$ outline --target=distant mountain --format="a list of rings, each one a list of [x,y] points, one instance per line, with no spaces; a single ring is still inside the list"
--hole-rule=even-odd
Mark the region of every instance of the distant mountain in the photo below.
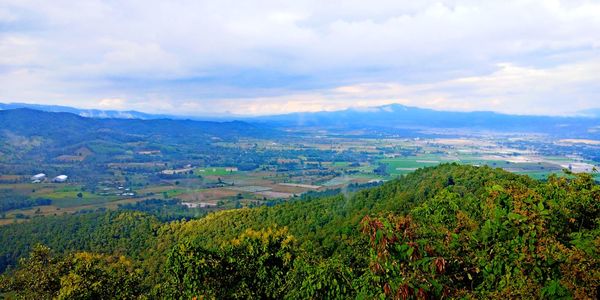
[[[54,174],[68,174],[70,178],[78,178],[83,181],[89,178],[112,178],[112,169],[108,164],[118,162],[130,162],[143,163],[151,161],[170,162],[181,165],[194,164],[228,166],[234,165],[241,170],[252,170],[259,167],[258,162],[265,159],[259,155],[242,159],[250,153],[242,147],[232,147],[226,145],[236,145],[241,139],[246,140],[280,138],[284,133],[265,124],[255,124],[239,121],[225,122],[161,119],[141,120],[142,119],[89,118],[70,113],[58,112],[47,112],[25,108],[0,110],[0,169],[1,173],[18,174],[42,173],[38,169]]]
[[[182,115],[160,114],[153,114],[130,110],[125,111],[115,110],[85,109],[77,108],[68,106],[52,105],[31,104],[25,103],[0,103],[0,110],[25,108],[48,112],[63,112],[75,114],[82,117],[95,118],[138,119],[145,120],[162,119],[185,120],[208,121],[212,121],[223,122],[248,119],[247,117],[231,114],[196,115]]]
[[[478,112],[455,112],[431,110],[394,104],[384,106],[361,109],[348,109],[339,111],[306,113],[296,113],[256,118],[257,121],[268,122],[291,127],[321,127],[355,129],[364,128],[411,128],[415,129],[434,128],[467,128],[473,130],[486,130],[520,132],[535,132],[562,135],[574,137],[585,137],[599,134],[592,128],[600,128],[600,118],[578,117],[563,117],[512,115],[484,111]]]
[[[138,141],[151,137],[154,142],[169,142],[173,144],[182,144],[205,143],[211,138],[230,139],[234,140],[239,137],[259,137],[273,134],[276,132],[264,126],[239,121],[225,122],[162,119],[140,120],[142,119],[94,118],[82,117],[76,114],[61,112],[48,112],[26,108],[0,110],[0,136],[5,135],[29,137],[38,136],[51,140],[53,146],[75,144],[92,140],[99,140],[123,143]]]
[[[240,120],[251,123],[262,123],[268,127],[316,127],[347,130],[366,129],[390,133],[393,131],[411,135],[417,134],[415,130],[430,129],[455,129],[484,130],[514,132],[532,132],[549,134],[559,136],[589,138],[600,138],[600,109],[583,110],[578,117],[569,117],[516,115],[502,114],[488,111],[468,112],[455,112],[426,109],[395,104],[376,107],[362,108],[351,108],[346,110],[299,113],[254,117],[244,117],[232,115],[212,116],[182,116],[155,114],[151,114],[135,111],[128,111],[85,109],[62,106],[16,103],[4,104],[0,103],[0,111],[21,108],[25,108],[48,112],[66,112],[82,117],[101,119],[123,119],[156,120],[162,119],[224,122],[234,120]]]
[[[50,105],[29,104],[25,103],[0,103],[0,110],[26,108],[48,112],[63,112],[75,114],[83,117],[98,118],[109,118],[132,119],[145,119],[173,118],[173,116],[165,115],[156,115],[144,113],[136,111],[99,110],[97,109],[80,109],[66,106]]]

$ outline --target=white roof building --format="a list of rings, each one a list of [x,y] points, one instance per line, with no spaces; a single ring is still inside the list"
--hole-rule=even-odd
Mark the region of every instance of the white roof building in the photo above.
[[[42,173],[38,173],[40,174],[37,174],[31,177],[32,182],[33,181],[40,180],[40,181],[46,177],[46,174]]]
[[[60,176],[56,176],[53,180],[55,182],[65,182],[68,178],[68,176],[66,175],[58,175]]]

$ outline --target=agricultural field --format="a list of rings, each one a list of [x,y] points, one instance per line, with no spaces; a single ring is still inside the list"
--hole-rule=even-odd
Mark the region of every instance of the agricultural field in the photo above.
[[[237,173],[237,168],[233,167],[207,167],[203,168],[197,168],[193,171],[195,175],[208,176],[223,176],[232,175],[236,173]]]
[[[272,201],[283,201],[311,192],[320,192],[353,184],[361,184],[391,180],[419,169],[445,163],[455,163],[498,168],[544,180],[551,174],[563,174],[563,170],[593,173],[600,181],[600,175],[594,172],[599,163],[590,159],[584,159],[581,151],[544,152],[554,141],[510,137],[410,138],[342,138],[321,133],[298,141],[249,139],[238,144],[215,140],[215,144],[225,151],[244,151],[236,157],[241,161],[219,165],[207,165],[215,160],[205,155],[198,161],[169,158],[168,153],[174,149],[157,146],[130,144],[140,150],[126,152],[123,156],[115,156],[103,165],[85,166],[86,162],[96,156],[98,150],[109,151],[104,144],[92,144],[87,147],[80,147],[65,155],[74,155],[73,159],[63,156],[41,171],[32,166],[30,173],[0,173],[0,194],[1,198],[0,225],[26,221],[37,216],[120,208],[150,201],[165,201],[179,210],[190,208],[209,210],[235,208],[267,204]],[[43,171],[55,174],[71,168],[77,172],[64,183],[55,183],[47,179],[40,183],[30,183],[29,176]],[[587,142],[582,149],[592,154],[599,145]],[[245,163],[244,159],[255,160],[252,164]],[[572,141],[560,141],[564,144]]]
[[[381,159],[377,162],[386,166],[386,172],[391,176],[403,175],[422,167],[434,166],[441,163],[455,163],[479,166],[488,166],[494,168],[501,168],[514,173],[528,175],[536,179],[545,179],[550,174],[562,174],[564,169],[574,172],[580,172],[595,173],[594,168],[598,169],[598,162],[583,158],[579,155],[569,155],[559,156],[545,155],[530,149],[520,149],[507,147],[495,141],[466,139],[436,139],[431,141],[420,140],[415,143],[419,149],[412,155],[387,154],[386,156],[395,156]]]

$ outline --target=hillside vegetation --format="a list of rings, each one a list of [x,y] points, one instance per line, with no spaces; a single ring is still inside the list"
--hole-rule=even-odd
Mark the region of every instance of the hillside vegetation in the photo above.
[[[151,158],[147,156],[134,154],[147,149],[158,151],[166,158],[176,161],[187,161],[191,158],[208,156],[219,151],[227,153],[229,160],[239,154],[214,144],[215,141],[235,142],[240,138],[277,136],[278,131],[262,126],[238,121],[224,122],[160,119],[149,120],[131,119],[99,119],[82,117],[74,114],[46,112],[29,109],[0,110],[0,165],[4,174],[34,174],[41,169],[51,170],[60,165],[60,170],[78,174],[78,168],[95,175],[80,176],[98,178],[98,173],[104,172],[104,165],[115,161],[146,162]],[[220,162],[213,155],[213,162]],[[115,160],[116,156],[121,156],[120,160]]]
[[[154,298],[198,299],[203,298],[329,299],[366,298],[410,299],[453,298],[596,298],[600,284],[599,233],[600,186],[587,174],[554,177],[542,182],[496,169],[447,164],[420,170],[386,184],[354,194],[298,200],[274,206],[216,212],[200,219],[162,223],[152,216],[137,212],[114,212],[35,219],[28,223],[0,227],[0,253],[4,266],[10,266],[0,281],[0,291],[7,298],[57,298],[61,299]]]

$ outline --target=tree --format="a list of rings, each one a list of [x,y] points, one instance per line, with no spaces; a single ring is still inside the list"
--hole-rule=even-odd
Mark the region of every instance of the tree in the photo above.
[[[133,299],[147,292],[142,285],[142,270],[134,266],[133,262],[122,256],[108,256],[86,252],[81,252],[68,257],[65,262],[68,266],[67,273],[61,277],[61,287],[58,293],[58,299]]]
[[[4,275],[0,280],[0,292],[7,292],[16,294],[18,298],[29,299],[133,299],[145,294],[149,291],[142,285],[142,270],[136,267],[133,262],[123,256],[114,256],[84,252],[75,253],[62,258],[56,257],[48,247],[37,244],[27,258],[21,260],[18,269],[8,276]]]
[[[220,299],[245,299],[249,298],[268,299],[279,299],[284,295],[285,279],[292,267],[296,254],[294,237],[289,234],[286,228],[271,227],[263,230],[247,230],[237,238],[218,248],[208,248],[201,243],[186,241],[177,245],[169,255],[167,262],[167,271],[169,275],[168,294],[170,298],[184,299],[199,298],[203,296],[209,298],[214,297]]]
[[[64,273],[64,264],[57,259],[48,247],[39,244],[34,246],[28,257],[24,258],[19,261],[19,268],[11,274],[7,274],[0,277],[0,293],[5,292],[15,292],[19,298],[28,299],[51,299],[55,297],[60,289],[60,278],[62,273]]]

